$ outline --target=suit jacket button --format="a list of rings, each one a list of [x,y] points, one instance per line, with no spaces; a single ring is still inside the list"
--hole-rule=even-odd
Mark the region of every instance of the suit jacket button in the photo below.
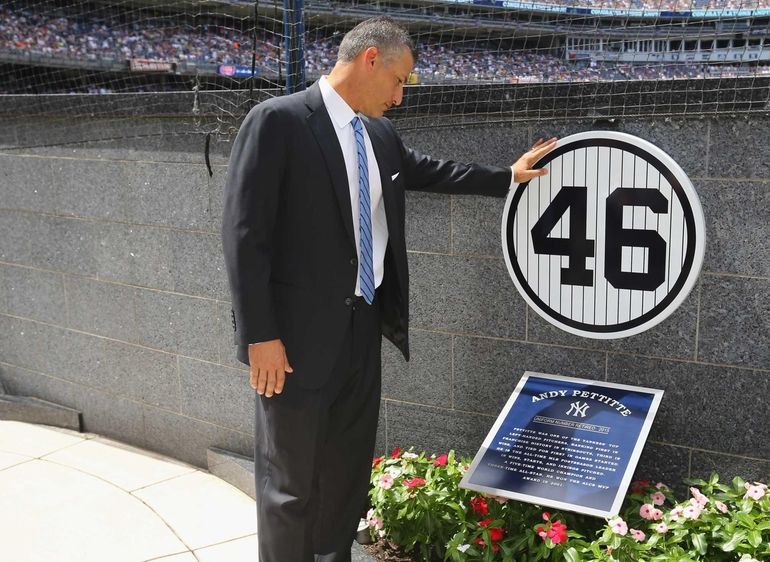
[[[351,258],[350,260],[350,264],[352,265],[356,265],[357,263],[357,259],[355,258]]]
[[[344,300],[346,306],[351,306],[352,304],[352,298],[349,297]]]

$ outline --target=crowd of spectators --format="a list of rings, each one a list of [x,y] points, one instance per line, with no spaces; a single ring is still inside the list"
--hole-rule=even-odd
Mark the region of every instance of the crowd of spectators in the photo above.
[[[0,52],[25,53],[90,61],[107,60],[145,59],[164,61],[251,66],[252,57],[252,35],[229,28],[211,25],[193,27],[151,20],[129,23],[116,19],[112,21],[94,21],[64,17],[53,17],[28,11],[0,8]],[[420,82],[427,83],[469,81],[520,82],[545,82],[688,78],[725,74],[726,68],[706,65],[634,65],[596,62],[576,64],[542,51],[510,51],[466,47],[462,44],[422,41],[419,46],[420,55],[415,70]],[[338,37],[321,34],[308,34],[305,53],[307,76],[312,78],[331,69],[334,63]],[[261,74],[277,73],[280,59],[279,39],[261,33],[257,38],[256,58]],[[731,67],[727,72],[736,73]]]
[[[730,10],[741,9],[745,10],[766,9],[770,8],[770,0],[519,0],[528,3],[558,5],[573,7],[605,8],[623,10],[672,11],[710,10]]]

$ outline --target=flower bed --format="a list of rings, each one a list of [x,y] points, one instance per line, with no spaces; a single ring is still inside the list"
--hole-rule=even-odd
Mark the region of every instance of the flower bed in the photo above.
[[[378,457],[373,461],[368,522],[377,547],[369,550],[380,560],[405,560],[471,562],[531,562],[547,560],[619,562],[634,561],[657,562],[770,562],[770,491],[764,483],[748,483],[737,477],[729,484],[720,483],[716,473],[707,481],[689,480],[691,498],[679,502],[665,484],[642,481],[632,483],[620,514],[607,520],[565,512],[545,511],[537,506],[482,494],[459,488],[460,480],[469,467],[470,458],[456,458],[454,452],[437,456],[396,449],[387,457]]]

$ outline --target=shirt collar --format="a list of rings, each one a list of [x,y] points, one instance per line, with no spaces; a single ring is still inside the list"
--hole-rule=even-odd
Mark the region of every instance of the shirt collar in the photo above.
[[[343,98],[339,95],[333,87],[328,83],[327,76],[321,76],[319,84],[324,104],[328,112],[333,123],[340,129],[351,123],[356,114]]]

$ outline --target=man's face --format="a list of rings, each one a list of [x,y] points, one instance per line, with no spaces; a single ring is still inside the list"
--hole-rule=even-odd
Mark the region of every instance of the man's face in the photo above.
[[[385,56],[375,48],[371,48],[366,54],[367,72],[364,86],[360,111],[370,117],[376,118],[380,117],[393,106],[400,105],[403,97],[403,87],[413,68],[414,62],[409,49],[405,48],[399,53]]]

